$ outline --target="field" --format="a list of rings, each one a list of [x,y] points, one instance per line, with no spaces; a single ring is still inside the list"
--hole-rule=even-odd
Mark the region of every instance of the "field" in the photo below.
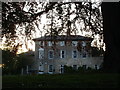
[[[2,86],[3,90],[5,88],[119,88],[119,80],[120,74],[113,74],[107,73],[109,74],[101,73],[95,73],[93,74],[60,74],[50,75],[46,74],[44,75],[26,75],[20,76],[22,75],[17,75],[3,76],[2,79]]]

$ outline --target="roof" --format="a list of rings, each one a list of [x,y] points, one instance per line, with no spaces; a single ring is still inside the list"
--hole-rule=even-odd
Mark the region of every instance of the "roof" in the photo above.
[[[63,35],[59,35],[57,36],[46,36],[38,38],[32,39],[35,41],[46,41],[44,40],[48,41],[52,41],[55,40],[60,41],[69,40],[76,41],[80,40],[87,41],[92,41],[94,39],[92,38],[79,35],[69,35],[71,36]]]

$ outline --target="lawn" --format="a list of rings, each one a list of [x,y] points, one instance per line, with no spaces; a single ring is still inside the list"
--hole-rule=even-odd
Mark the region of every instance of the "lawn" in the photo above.
[[[49,74],[41,75],[22,75],[24,76],[19,75],[3,76],[2,79],[2,86],[3,90],[5,88],[119,88],[119,80],[120,74],[112,74],[95,73],[93,74],[61,74],[47,75]]]

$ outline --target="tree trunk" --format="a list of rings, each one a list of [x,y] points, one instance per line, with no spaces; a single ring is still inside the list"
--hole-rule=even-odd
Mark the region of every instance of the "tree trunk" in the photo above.
[[[103,27],[104,41],[106,45],[106,49],[104,57],[103,68],[105,71],[112,72],[120,72],[120,13],[119,15],[120,11],[120,3],[116,2],[112,3],[114,2],[103,2],[102,5],[103,22]]]

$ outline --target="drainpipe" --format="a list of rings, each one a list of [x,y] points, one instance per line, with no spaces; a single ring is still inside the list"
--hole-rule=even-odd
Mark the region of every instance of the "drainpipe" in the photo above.
[[[28,73],[28,66],[27,64],[26,69],[27,75]]]
[[[21,75],[23,75],[23,67],[21,70]]]

